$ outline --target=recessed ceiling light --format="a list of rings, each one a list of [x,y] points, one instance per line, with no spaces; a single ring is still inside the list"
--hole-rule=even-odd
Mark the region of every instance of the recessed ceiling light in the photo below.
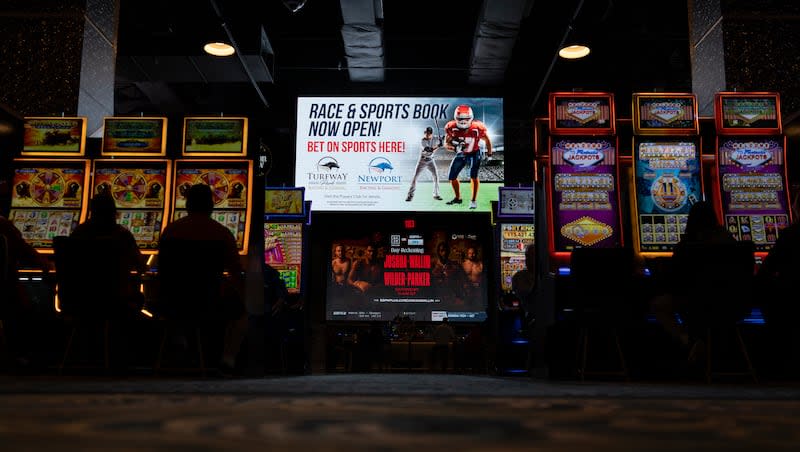
[[[571,45],[563,48],[559,50],[559,57],[566,59],[577,59],[582,58],[589,55],[590,51],[589,47],[582,45]]]
[[[229,56],[235,54],[235,49],[229,44],[221,42],[212,42],[214,43],[209,43],[204,46],[204,51],[209,54],[216,56]]]

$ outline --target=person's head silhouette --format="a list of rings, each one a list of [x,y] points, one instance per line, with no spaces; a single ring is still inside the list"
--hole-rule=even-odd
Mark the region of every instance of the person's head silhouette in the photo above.
[[[93,222],[97,224],[109,225],[116,223],[116,204],[112,196],[107,191],[96,195],[91,199],[90,206],[90,217]]]
[[[213,210],[214,205],[212,192],[209,186],[205,184],[194,184],[187,190],[186,201],[186,208],[191,213],[200,213],[210,215]]]

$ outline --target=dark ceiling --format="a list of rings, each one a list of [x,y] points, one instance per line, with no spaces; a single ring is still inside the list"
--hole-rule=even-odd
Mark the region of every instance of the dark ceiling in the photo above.
[[[630,117],[630,93],[641,91],[691,91],[687,1],[681,0],[654,2],[635,0],[462,0],[457,2],[424,0],[308,0],[294,13],[299,0],[121,0],[114,113],[207,114],[242,114],[269,119],[271,126],[291,135],[296,95],[428,95],[503,96],[506,107],[507,127],[529,127],[533,117],[546,116],[547,92],[560,90],[609,91],[615,93],[619,117]],[[555,60],[554,53],[570,27],[569,39],[579,34],[592,45],[591,56],[579,61]],[[201,43],[216,35],[221,39],[231,33],[242,57],[216,58],[202,55]]]

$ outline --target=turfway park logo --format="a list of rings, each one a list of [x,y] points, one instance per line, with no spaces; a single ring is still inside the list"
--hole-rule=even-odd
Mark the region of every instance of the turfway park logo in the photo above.
[[[364,184],[402,184],[402,177],[398,175],[393,175],[394,166],[389,160],[384,157],[377,157],[372,159],[367,166],[368,174],[360,175],[358,177],[358,182]]]
[[[315,186],[324,185],[329,186],[342,186],[346,185],[347,179],[347,173],[342,171],[338,161],[332,157],[327,156],[320,159],[316,165],[316,172],[308,172],[307,174],[308,186]]]

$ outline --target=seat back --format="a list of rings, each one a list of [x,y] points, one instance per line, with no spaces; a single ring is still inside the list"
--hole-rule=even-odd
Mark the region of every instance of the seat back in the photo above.
[[[754,254],[755,248],[752,241],[738,241],[726,243],[686,243],[680,251],[683,255],[675,265],[681,265],[685,268],[673,268],[673,275],[678,279],[675,283],[685,285],[684,293],[688,301],[688,310],[691,322],[707,324],[724,323],[740,320],[745,313],[745,309],[754,304],[755,260]]]
[[[131,269],[125,267],[126,260],[122,241],[112,238],[78,239],[65,236],[54,237],[54,257],[60,306],[63,313],[94,317],[107,317],[121,314],[127,310],[128,287]]]
[[[616,248],[579,248],[572,251],[570,260],[571,300],[572,307],[579,313],[595,312],[605,314],[605,317],[617,317],[628,312],[628,308],[632,302],[635,288],[634,281],[634,251],[630,248],[614,247]]]
[[[163,239],[159,246],[157,275],[159,284],[159,294],[157,311],[168,318],[192,320],[204,319],[219,312],[221,302],[225,255],[223,242],[210,240]]]

